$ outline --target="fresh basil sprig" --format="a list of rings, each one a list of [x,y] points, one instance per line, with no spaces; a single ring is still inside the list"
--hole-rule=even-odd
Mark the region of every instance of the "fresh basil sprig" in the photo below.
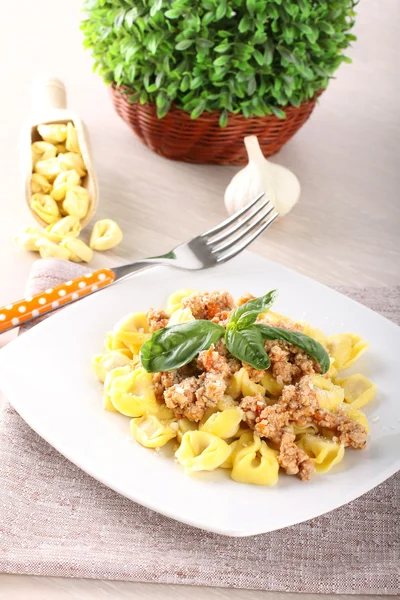
[[[269,358],[265,350],[263,339],[261,333],[253,324],[245,328],[239,328],[233,323],[229,323],[226,330],[225,337],[226,345],[230,353],[238,359],[248,364],[257,369],[262,370],[269,368],[270,364]]]
[[[171,371],[179,368],[187,364],[201,352],[217,342],[225,333],[225,329],[219,325],[207,320],[195,320],[189,322],[168,326],[153,333],[150,339],[141,346],[140,355],[141,365],[149,372]]]
[[[273,290],[262,296],[251,300],[250,300],[235,310],[232,314],[230,319],[230,323],[234,323],[239,328],[247,327],[255,322],[259,314],[267,310],[271,306],[278,296],[278,290]]]
[[[313,358],[320,365],[322,373],[323,374],[327,372],[330,366],[330,359],[328,354],[322,345],[312,338],[300,332],[292,331],[277,327],[270,326],[265,324],[256,324],[255,326],[264,340],[283,340],[296,346]]]

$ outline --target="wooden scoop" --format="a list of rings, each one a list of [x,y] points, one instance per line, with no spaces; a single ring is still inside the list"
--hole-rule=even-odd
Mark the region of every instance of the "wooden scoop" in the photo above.
[[[90,199],[88,214],[81,221],[82,229],[90,221],[96,211],[98,203],[98,185],[87,128],[81,118],[76,113],[66,109],[66,90],[64,84],[59,79],[51,77],[37,81],[34,85],[32,91],[33,116],[27,121],[22,130],[21,137],[21,149],[22,169],[26,202],[34,218],[42,227],[49,225],[39,217],[30,207],[32,193],[31,189],[32,163],[32,157],[31,144],[42,139],[37,129],[38,125],[60,123],[65,124],[72,122],[77,132],[78,140],[83,160],[88,174],[83,179],[81,185],[87,189]]]

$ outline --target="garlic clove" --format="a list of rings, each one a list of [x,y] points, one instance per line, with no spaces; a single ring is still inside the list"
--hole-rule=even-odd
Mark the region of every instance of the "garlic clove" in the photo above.
[[[249,160],[248,165],[238,172],[227,187],[225,194],[225,204],[229,214],[233,214],[264,192],[266,196],[281,216],[287,214],[293,207],[298,200],[300,193],[300,185],[296,176],[284,166],[277,165],[266,159],[263,155],[256,136],[247,136],[244,140]]]

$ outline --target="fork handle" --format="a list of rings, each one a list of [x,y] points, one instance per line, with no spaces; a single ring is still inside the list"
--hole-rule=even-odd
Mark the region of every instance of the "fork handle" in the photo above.
[[[109,269],[101,269],[60,285],[56,287],[48,289],[32,297],[27,297],[15,303],[0,308],[0,334],[19,326],[36,318],[82,298],[83,297],[109,285],[115,280],[115,274],[113,270]]]

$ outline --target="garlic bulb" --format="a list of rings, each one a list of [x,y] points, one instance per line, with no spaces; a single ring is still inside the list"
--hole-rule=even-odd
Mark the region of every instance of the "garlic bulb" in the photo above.
[[[266,159],[263,155],[256,136],[249,136],[244,139],[249,161],[248,165],[238,172],[227,187],[225,194],[225,204],[229,214],[233,214],[260,194],[264,192],[281,216],[287,214],[297,202],[300,194],[300,183],[296,176],[285,167],[273,163]]]

